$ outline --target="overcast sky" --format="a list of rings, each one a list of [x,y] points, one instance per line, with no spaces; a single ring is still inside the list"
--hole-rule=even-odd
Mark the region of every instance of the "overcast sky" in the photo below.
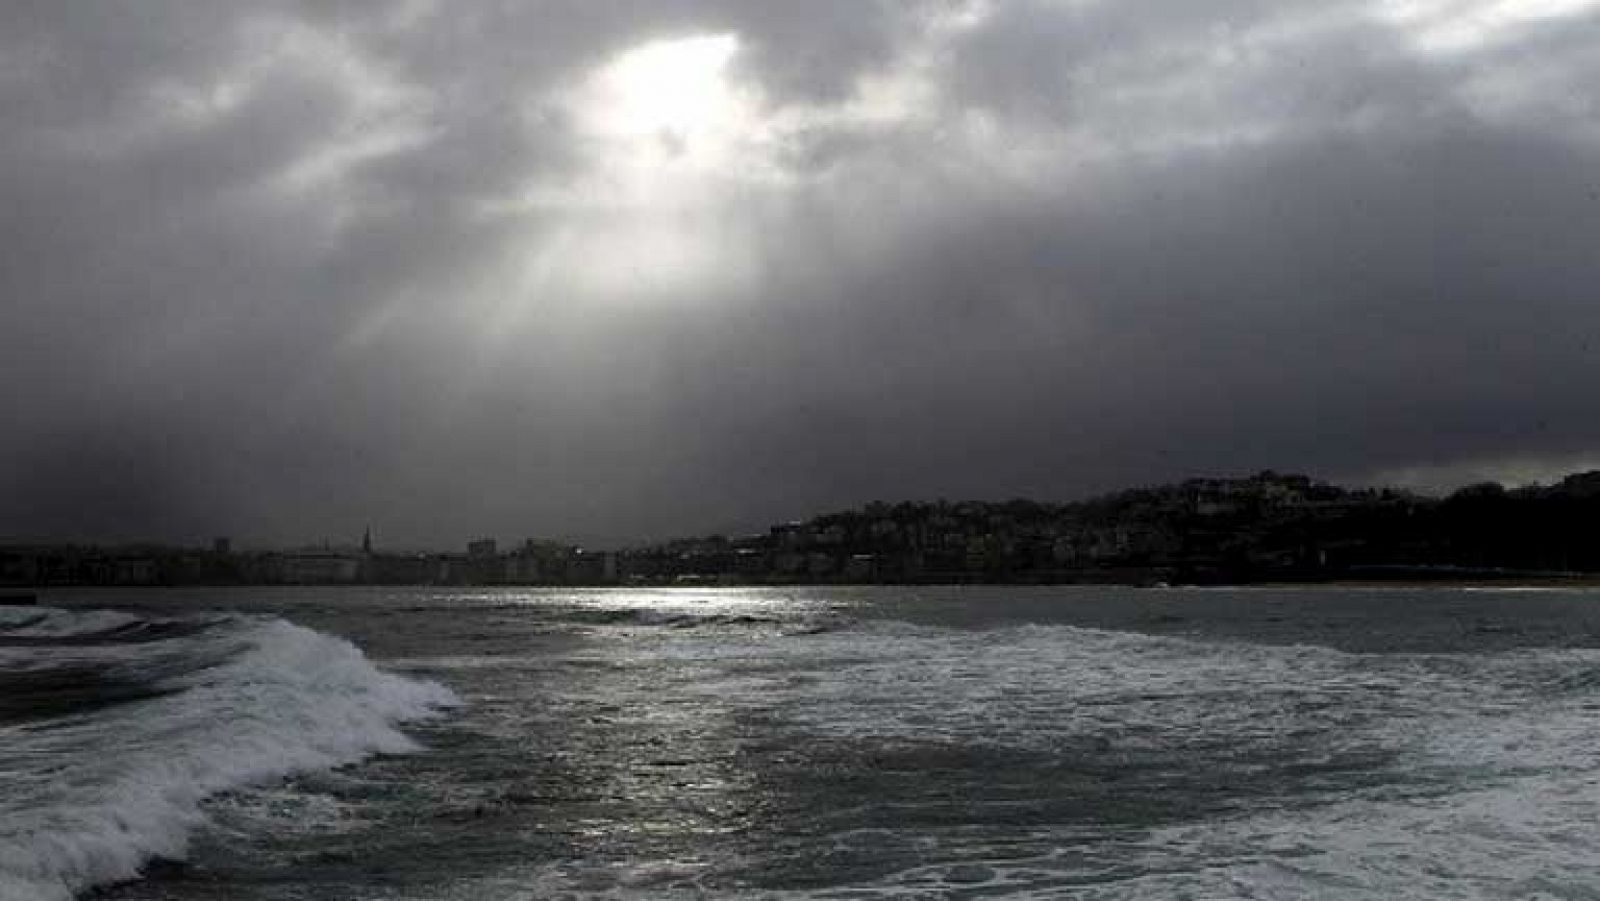
[[[0,4],[0,539],[191,540],[224,533],[247,545],[355,538],[370,522],[381,546],[455,546],[472,535],[613,540],[743,529],[878,499],[1077,497],[1129,485],[1272,468],[1343,480],[1435,485],[1488,477],[1519,481],[1600,465],[1600,5],[1596,0],[946,0],[530,0],[524,3],[38,3]]]

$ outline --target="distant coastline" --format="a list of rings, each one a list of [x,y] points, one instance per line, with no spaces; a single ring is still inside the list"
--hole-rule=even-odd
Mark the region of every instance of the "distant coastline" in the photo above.
[[[390,552],[375,547],[368,532],[358,545],[238,552],[226,538],[200,549],[149,545],[0,545],[0,587],[21,588],[85,585],[621,585],[990,584],[1257,585],[1262,584],[1583,585],[1600,583],[1600,472],[1575,473],[1556,484],[1513,489],[1485,482],[1437,499],[1391,489],[1348,489],[1302,476],[1266,472],[1243,478],[1195,479],[1059,505],[1028,500],[882,503],[772,526],[766,532],[740,536],[710,535],[615,551],[593,551],[560,542],[526,540],[505,550],[493,539],[472,540],[462,552]]]

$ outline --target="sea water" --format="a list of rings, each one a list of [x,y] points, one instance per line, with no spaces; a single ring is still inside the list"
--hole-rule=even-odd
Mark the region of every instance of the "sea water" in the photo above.
[[[0,899],[64,899],[91,890],[116,901],[224,899],[871,898],[1580,898],[1600,895],[1600,593],[1569,591],[986,588],[629,590],[255,589],[46,594],[47,608],[0,610]]]

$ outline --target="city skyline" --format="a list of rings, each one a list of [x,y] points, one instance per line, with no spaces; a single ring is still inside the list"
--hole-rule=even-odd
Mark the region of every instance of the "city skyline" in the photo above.
[[[1265,471],[1242,478],[1196,478],[1173,484],[1136,488],[1075,503],[1053,504],[1029,500],[872,503],[738,535],[708,534],[617,549],[585,548],[558,540],[477,538],[454,550],[378,548],[366,528],[359,543],[272,549],[239,549],[226,537],[215,538],[209,548],[0,546],[0,586],[308,585],[649,586],[872,584],[1202,584],[1479,581],[1491,584],[1589,585],[1600,571],[1600,549],[1584,528],[1600,510],[1600,470],[1570,474],[1555,484],[1508,489],[1494,482],[1467,486],[1442,499],[1387,489],[1350,489],[1299,475]]]

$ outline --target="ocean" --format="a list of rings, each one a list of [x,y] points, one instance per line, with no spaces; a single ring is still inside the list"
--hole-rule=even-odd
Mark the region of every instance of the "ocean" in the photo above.
[[[996,587],[758,588],[642,590],[308,588],[45,592],[41,608],[0,608],[0,899],[7,901],[287,901],[297,899],[799,898],[847,901],[899,898],[1217,899],[1600,898],[1600,592],[1585,590]]]

